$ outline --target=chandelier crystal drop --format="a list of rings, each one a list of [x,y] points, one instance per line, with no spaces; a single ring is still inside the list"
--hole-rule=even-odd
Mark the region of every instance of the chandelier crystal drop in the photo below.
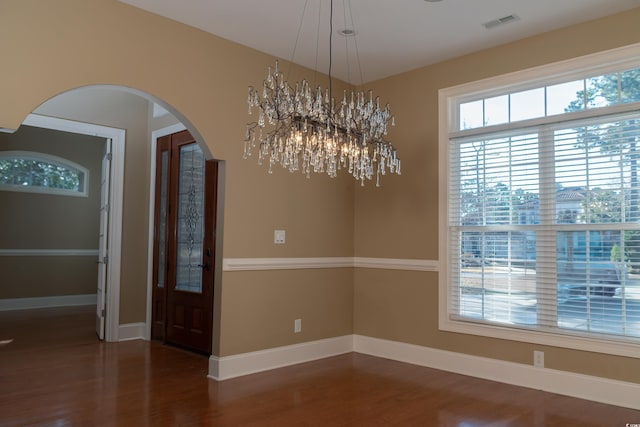
[[[332,96],[330,89],[323,91],[321,87],[314,88],[305,80],[297,82],[293,88],[279,69],[277,60],[274,68],[270,68],[261,88],[249,87],[248,97],[249,115],[257,108],[258,120],[247,125],[243,158],[248,158],[257,149],[259,164],[269,162],[269,173],[273,172],[273,166],[278,163],[291,172],[300,171],[309,178],[311,173],[326,173],[331,177],[337,177],[337,170],[345,170],[364,185],[365,179],[371,180],[375,174],[377,187],[381,176],[387,172],[401,174],[401,163],[392,144],[384,139],[387,134],[388,126],[396,126],[388,104],[381,108],[379,98],[374,98],[372,92],[354,91],[343,94],[342,100],[336,101]]]

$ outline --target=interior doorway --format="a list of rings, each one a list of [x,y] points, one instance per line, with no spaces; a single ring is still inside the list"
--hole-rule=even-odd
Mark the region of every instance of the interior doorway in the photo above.
[[[41,126],[41,120],[59,121],[70,128],[60,128],[71,132],[86,132],[93,136],[104,135],[113,139],[111,182],[112,201],[107,206],[113,214],[109,218],[109,251],[106,267],[109,282],[106,286],[105,306],[105,341],[116,341],[151,338],[151,315],[153,239],[153,203],[153,185],[155,174],[155,140],[158,136],[179,131],[188,128],[208,158],[212,157],[207,145],[203,143],[203,138],[184,116],[163,101],[139,90],[112,85],[93,85],[69,90],[59,94],[37,107],[25,123],[32,120],[30,126]],[[215,254],[215,287],[219,289],[221,281],[224,180],[224,161],[218,161],[219,176],[218,181],[217,250]],[[122,233],[123,228],[141,231],[143,227],[148,230],[149,239],[141,239],[138,233]],[[92,176],[93,182],[100,181],[99,173]],[[126,193],[124,189],[125,168],[127,180]],[[219,317],[219,306],[216,306],[214,315]],[[219,328],[219,322],[213,321],[214,328]],[[92,249],[90,254],[93,258],[97,250]],[[127,160],[125,165],[125,139]],[[92,330],[96,322],[91,321]],[[214,340],[214,350],[217,344]]]
[[[207,160],[194,138],[186,129],[178,132],[160,137],[156,140],[154,198],[153,267],[151,321],[151,338],[206,354],[211,354],[213,322],[213,296],[215,271],[215,236],[218,164],[216,160]]]
[[[109,165],[106,170],[103,162],[103,182],[110,190],[103,194],[104,198],[101,203],[105,216],[101,226],[101,248],[98,252],[99,258],[99,277],[97,277],[96,332],[99,338],[108,341],[118,341],[119,323],[120,287],[120,270],[124,181],[125,130],[121,129],[36,114],[30,114],[23,123],[25,125],[73,133],[89,135],[105,138],[110,151],[104,156],[109,158]]]

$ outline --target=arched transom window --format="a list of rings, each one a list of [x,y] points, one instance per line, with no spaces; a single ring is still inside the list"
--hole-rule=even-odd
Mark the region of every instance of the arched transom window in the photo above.
[[[0,190],[9,191],[19,191],[52,194],[76,196],[88,196],[88,185],[89,171],[82,166],[66,159],[44,153],[27,151],[0,151]]]

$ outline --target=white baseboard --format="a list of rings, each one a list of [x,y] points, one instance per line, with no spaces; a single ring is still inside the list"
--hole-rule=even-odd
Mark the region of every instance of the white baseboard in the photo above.
[[[140,339],[145,339],[146,331],[146,323],[142,322],[138,323],[134,323],[124,324],[119,325],[117,341],[126,341]]]
[[[475,377],[539,390],[639,410],[640,406],[640,384],[626,382],[532,366],[446,351],[415,345],[357,335],[354,335],[354,351],[375,356]]]
[[[268,370],[347,353],[353,352],[353,335],[339,337],[298,344],[231,356],[221,357],[211,356],[209,360],[209,372],[208,377],[219,381]]]
[[[0,311],[6,311],[30,309],[43,308],[64,307],[69,306],[92,305],[97,305],[97,294],[87,294],[85,295],[72,295],[60,296],[40,297],[24,298],[0,299]]]
[[[250,374],[351,352],[355,352],[412,364],[499,382],[617,406],[640,410],[640,384],[632,383],[532,366],[435,349],[416,345],[357,335],[350,335],[340,337],[224,357],[210,356],[208,377],[219,381]]]

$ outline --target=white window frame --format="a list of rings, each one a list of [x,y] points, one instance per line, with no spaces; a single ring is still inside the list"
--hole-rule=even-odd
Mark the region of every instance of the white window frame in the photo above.
[[[0,159],[13,159],[17,158],[22,159],[36,161],[58,165],[65,168],[77,170],[82,175],[81,186],[80,190],[74,190],[48,187],[25,185],[17,185],[0,183],[0,191],[10,191],[69,196],[80,197],[88,197],[89,179],[89,170],[81,165],[64,158],[40,152],[11,150],[13,151],[0,151]]]
[[[589,351],[636,358],[640,358],[640,343],[608,340],[549,332],[518,329],[506,326],[490,325],[452,319],[449,313],[449,283],[451,275],[449,267],[449,250],[450,246],[448,217],[449,167],[449,141],[452,136],[462,136],[475,130],[464,131],[457,130],[459,118],[456,106],[463,101],[523,90],[583,78],[588,75],[600,75],[622,67],[628,69],[640,67],[640,43],[624,47],[534,68],[439,90],[439,267],[439,329],[444,331],[468,334],[545,345]],[[548,118],[544,118],[502,125],[507,129],[539,124]],[[585,118],[594,114],[594,109],[570,113],[572,119]],[[630,105],[619,105],[608,108],[611,113],[629,111]]]

